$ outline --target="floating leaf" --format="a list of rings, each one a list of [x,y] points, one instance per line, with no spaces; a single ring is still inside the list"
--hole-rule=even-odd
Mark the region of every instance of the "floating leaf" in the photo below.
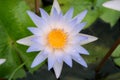
[[[34,26],[33,22],[31,20],[28,16],[26,12],[29,8],[26,4],[25,1],[21,0],[10,0],[12,1],[6,0],[0,0],[0,58],[5,58],[6,60],[6,62],[2,65],[0,67],[0,77],[2,77],[7,78],[11,76],[11,75],[17,67],[18,67],[23,63],[25,62],[25,65],[30,71],[35,70],[30,68],[31,63],[33,60],[33,59],[36,55],[36,53],[33,54],[29,53],[30,54],[26,53],[27,46],[26,48],[25,46],[16,44],[16,40],[17,40],[23,37],[31,35],[31,34],[27,29],[28,26]],[[18,70],[20,71],[17,71],[15,75],[17,75],[13,78],[19,77],[23,77],[25,74],[25,72],[23,68],[21,69]]]
[[[116,65],[120,66],[120,56],[119,58],[115,58],[114,61],[116,64]]]
[[[111,24],[112,27],[118,20],[120,16],[120,13],[117,11],[110,9],[108,9],[102,6],[102,4],[106,1],[108,0],[58,0],[62,9],[63,12],[65,13],[70,7],[74,7],[75,11],[74,9],[75,13],[74,11],[74,16],[87,9],[88,10],[88,14],[87,15],[83,21],[87,22],[87,25],[84,27],[87,28],[96,21],[96,19],[100,18],[106,22]],[[46,10],[49,11],[48,9],[49,9],[47,6]]]
[[[86,28],[90,26],[94,21],[95,23],[95,21],[98,17],[99,16],[99,12],[97,8],[94,8],[94,5],[92,0],[74,0],[76,1],[72,0],[59,0],[59,2],[61,6],[63,12],[66,12],[70,7],[74,7],[74,16],[87,9],[88,11],[88,13],[85,19],[83,20],[86,22],[87,22]]]
[[[113,57],[120,57],[120,45],[118,45],[118,46],[112,54]]]
[[[111,27],[113,27],[118,20],[120,16],[120,13],[119,13],[116,11],[108,9],[102,9],[104,10],[102,15],[100,17],[101,19],[108,23],[110,23]]]
[[[112,57],[114,57],[114,61],[119,67],[120,65],[120,45],[118,45],[118,46],[112,54]]]
[[[100,17],[102,20],[108,23],[110,23],[111,27],[113,27],[120,17],[120,12],[112,9],[106,8],[99,4],[101,3],[102,4],[106,1],[108,0],[97,0],[97,4],[96,4],[99,8],[101,12],[100,15],[101,13]]]

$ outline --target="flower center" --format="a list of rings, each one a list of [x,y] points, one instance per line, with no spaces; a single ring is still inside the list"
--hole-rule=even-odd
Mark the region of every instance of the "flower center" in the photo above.
[[[48,35],[48,42],[51,47],[56,48],[62,48],[66,43],[67,39],[67,35],[63,30],[59,29],[53,29]]]

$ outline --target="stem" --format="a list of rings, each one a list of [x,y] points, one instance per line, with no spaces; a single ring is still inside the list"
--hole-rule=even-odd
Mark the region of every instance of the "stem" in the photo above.
[[[40,0],[35,0],[35,13],[38,15],[40,15],[39,9],[40,5]]]
[[[25,65],[25,62],[19,66],[15,69],[11,75],[8,80],[12,80],[13,77],[17,71]]]
[[[113,52],[117,47],[120,43],[120,38],[117,40],[116,41],[111,48],[104,57],[96,68],[96,73],[98,73],[104,64],[111,55]]]
[[[0,78],[0,80],[6,80],[8,79],[4,79]]]
[[[20,51],[14,46],[13,46],[16,51],[17,54],[18,52],[18,56],[20,60],[21,65],[23,62],[24,64],[24,62],[21,55],[20,56],[21,52],[22,51]],[[25,65],[23,65],[23,70],[24,68],[25,72],[28,72],[29,71]]]

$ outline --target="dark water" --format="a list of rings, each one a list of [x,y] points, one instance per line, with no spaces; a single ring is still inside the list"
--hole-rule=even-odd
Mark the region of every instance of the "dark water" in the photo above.
[[[102,68],[99,73],[96,74],[95,72],[95,68],[97,64],[96,63],[94,64],[87,64],[89,65],[88,68],[85,68],[83,67],[77,63],[73,61],[73,67],[71,68],[69,67],[65,64],[64,64],[62,72],[59,80],[106,80],[102,78],[104,78],[108,77],[110,75],[120,72],[120,67],[119,67],[113,62],[113,58],[108,59],[107,61]],[[118,21],[115,25],[115,26],[111,28],[109,24],[106,23],[99,19],[92,25],[91,26],[91,27],[82,31],[82,33],[85,33],[90,35],[97,36],[99,38],[101,38],[95,43],[97,44],[107,46],[107,47],[111,47],[112,45],[115,41],[116,40],[117,40],[119,36],[120,38],[120,18]],[[55,77],[55,76],[52,70],[50,71],[48,71],[47,66],[47,64],[43,66],[38,70],[36,71],[32,74],[28,72],[26,72],[27,76],[23,78],[19,79],[16,80],[58,80]],[[120,74],[119,74],[115,80],[120,80]],[[108,80],[114,80],[112,79],[105,79]]]

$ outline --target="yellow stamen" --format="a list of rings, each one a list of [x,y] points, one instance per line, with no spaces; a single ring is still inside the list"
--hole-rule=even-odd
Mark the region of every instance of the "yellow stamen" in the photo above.
[[[64,46],[66,43],[67,39],[67,35],[63,30],[59,29],[53,29],[48,35],[48,42],[51,47],[56,48],[60,48],[64,47]]]

